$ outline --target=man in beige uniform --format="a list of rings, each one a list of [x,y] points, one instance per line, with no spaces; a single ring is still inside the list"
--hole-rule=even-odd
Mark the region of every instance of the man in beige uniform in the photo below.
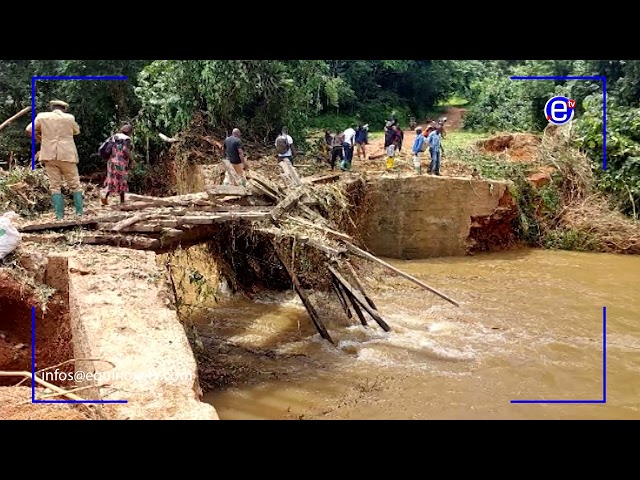
[[[83,194],[78,172],[78,163],[79,159],[74,137],[80,133],[80,129],[73,115],[66,112],[69,105],[61,100],[52,100],[50,104],[51,111],[40,113],[35,117],[35,124],[36,140],[41,142],[41,149],[39,153],[39,159],[42,163],[49,179],[54,211],[57,218],[62,219],[64,215],[64,199],[61,192],[63,178],[73,193],[74,204],[77,215],[83,215]],[[31,122],[26,129],[27,135],[32,136],[32,127]]]

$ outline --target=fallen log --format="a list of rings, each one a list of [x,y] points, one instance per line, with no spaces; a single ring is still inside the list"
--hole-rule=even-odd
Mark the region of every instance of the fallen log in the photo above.
[[[337,281],[343,286],[348,293],[350,293],[360,306],[382,327],[388,333],[391,329],[388,324],[382,319],[377,311],[371,308],[360,292],[352,287],[344,277],[334,268],[330,264],[326,263],[327,269],[335,276]]]
[[[356,285],[362,293],[365,299],[373,309],[377,310],[376,305],[367,293],[365,288],[353,266],[348,260],[345,260],[344,263],[351,275]]]
[[[323,338],[335,345],[335,343],[329,334],[319,317],[317,312],[303,290],[296,275],[284,259],[275,241],[271,241],[278,258],[286,270],[292,281],[295,290],[306,309],[314,325],[321,336]]]
[[[379,259],[373,255],[363,250],[348,242],[344,242],[347,249],[360,256],[375,262],[381,265],[389,270],[394,272],[406,279],[409,280],[423,288],[437,295],[456,306],[459,307],[459,303],[446,295],[416,278]]]

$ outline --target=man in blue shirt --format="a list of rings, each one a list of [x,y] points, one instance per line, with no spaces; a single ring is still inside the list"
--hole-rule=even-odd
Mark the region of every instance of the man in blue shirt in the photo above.
[[[441,139],[442,127],[438,126],[435,130],[431,132],[427,138],[427,143],[428,141],[431,157],[431,162],[429,167],[428,172],[440,176],[440,156],[442,148],[441,143]]]
[[[413,155],[413,164],[417,175],[421,175],[421,154],[423,150],[423,146],[427,140],[422,133],[422,128],[418,127],[416,130],[416,138],[413,145],[412,149]]]
[[[357,155],[359,159],[366,159],[366,148],[365,146],[368,142],[368,131],[366,126],[359,124],[359,125],[356,131],[355,139],[356,149]]]

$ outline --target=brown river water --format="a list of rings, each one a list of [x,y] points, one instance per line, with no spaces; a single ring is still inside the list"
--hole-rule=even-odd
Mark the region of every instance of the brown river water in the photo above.
[[[393,331],[386,333],[371,320],[367,329],[356,318],[348,321],[336,300],[324,319],[337,347],[319,338],[299,300],[292,294],[266,295],[257,301],[231,299],[211,311],[200,325],[201,335],[212,335],[235,348],[220,354],[228,364],[255,372],[234,385],[207,393],[204,400],[214,405],[222,419],[640,419],[640,257],[541,250],[522,250],[513,252],[413,261],[387,260],[460,302],[459,308],[401,278],[377,270],[365,279],[379,310]],[[606,307],[606,404],[512,404],[511,400],[603,400],[603,307]]]

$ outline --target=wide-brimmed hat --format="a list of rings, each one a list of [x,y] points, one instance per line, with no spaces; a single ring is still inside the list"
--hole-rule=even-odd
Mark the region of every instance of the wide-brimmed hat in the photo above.
[[[65,109],[69,107],[69,104],[61,100],[53,99],[55,100],[51,100],[49,103],[50,106],[60,106],[65,108]]]

